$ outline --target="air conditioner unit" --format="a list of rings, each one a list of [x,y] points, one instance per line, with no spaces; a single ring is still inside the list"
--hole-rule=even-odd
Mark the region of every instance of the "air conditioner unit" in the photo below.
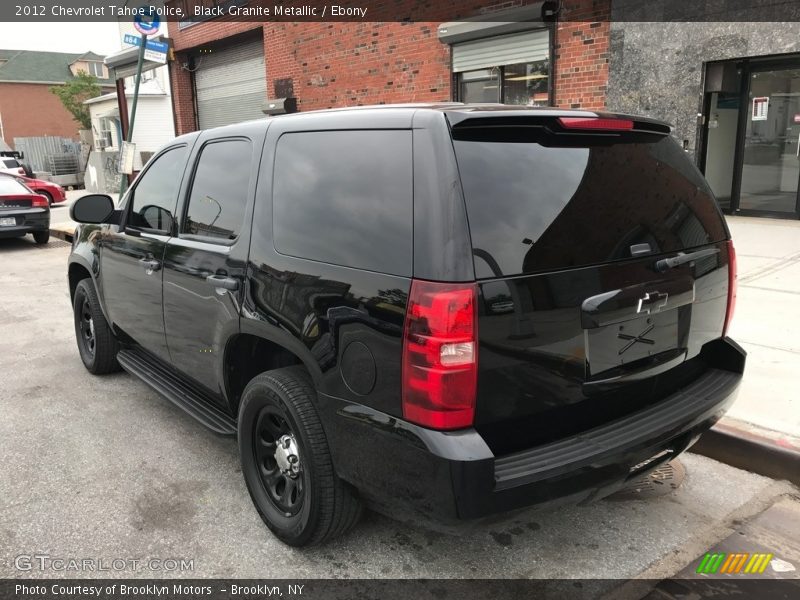
[[[95,144],[98,149],[100,150],[104,149],[109,146],[109,144],[107,140],[103,139],[98,139],[100,140],[96,140]]]

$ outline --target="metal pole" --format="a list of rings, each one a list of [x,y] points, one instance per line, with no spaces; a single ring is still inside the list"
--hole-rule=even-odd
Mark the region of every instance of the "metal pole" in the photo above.
[[[138,100],[139,89],[144,58],[147,40],[147,35],[143,34],[139,53],[135,78],[134,92],[127,134],[127,142],[131,143],[133,133]],[[124,193],[127,186],[127,177],[121,177],[120,190],[120,198]]]

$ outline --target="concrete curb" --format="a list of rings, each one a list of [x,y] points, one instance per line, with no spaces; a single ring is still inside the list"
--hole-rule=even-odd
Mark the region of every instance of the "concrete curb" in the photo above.
[[[689,451],[705,456],[732,466],[775,479],[787,480],[800,486],[800,440],[787,435],[761,428],[751,424],[731,419],[724,419],[703,435]]]
[[[75,225],[71,224],[58,224],[54,225],[51,225],[49,229],[51,236],[61,239],[70,243],[72,243],[75,229]]]

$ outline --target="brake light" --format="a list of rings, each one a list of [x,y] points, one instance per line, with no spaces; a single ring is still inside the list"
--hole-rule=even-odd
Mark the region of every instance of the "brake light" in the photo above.
[[[737,264],[735,248],[733,244],[732,240],[727,240],[726,244],[728,252],[728,294],[726,315],[723,330],[723,336],[726,336],[735,310],[737,291]]]
[[[45,208],[49,206],[49,204],[46,198],[40,195],[32,195],[32,202],[31,206],[35,208],[36,207]]]
[[[629,130],[633,130],[633,121],[624,119],[587,117],[560,117],[558,120],[562,127],[569,129],[620,131]]]
[[[439,283],[413,280],[406,312],[403,345],[402,376],[402,397],[403,415],[406,420],[434,429],[447,430],[471,426],[474,419],[477,379],[477,284]]]

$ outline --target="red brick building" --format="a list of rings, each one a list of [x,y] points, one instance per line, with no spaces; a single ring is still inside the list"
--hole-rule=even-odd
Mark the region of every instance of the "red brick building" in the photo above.
[[[9,146],[13,146],[15,137],[56,136],[77,139],[80,126],[64,107],[59,98],[50,91],[51,87],[64,84],[81,71],[95,75],[104,92],[113,90],[113,83],[103,62],[104,57],[90,52],[82,54],[37,51],[0,50],[0,134]]]
[[[565,0],[555,18],[538,18],[545,3],[520,0],[493,7],[484,2],[442,2],[426,12],[439,11],[440,21],[413,22],[237,22],[226,16],[202,22],[169,23],[169,34],[173,41],[175,61],[170,64],[177,133],[182,133],[260,116],[266,99],[296,98],[297,111],[368,104],[440,101],[487,101],[523,104],[550,104],[566,107],[600,109],[605,106],[609,56],[609,17],[611,0]],[[471,18],[482,15],[494,21],[474,23]],[[228,0],[222,4],[236,4],[235,0]]]

